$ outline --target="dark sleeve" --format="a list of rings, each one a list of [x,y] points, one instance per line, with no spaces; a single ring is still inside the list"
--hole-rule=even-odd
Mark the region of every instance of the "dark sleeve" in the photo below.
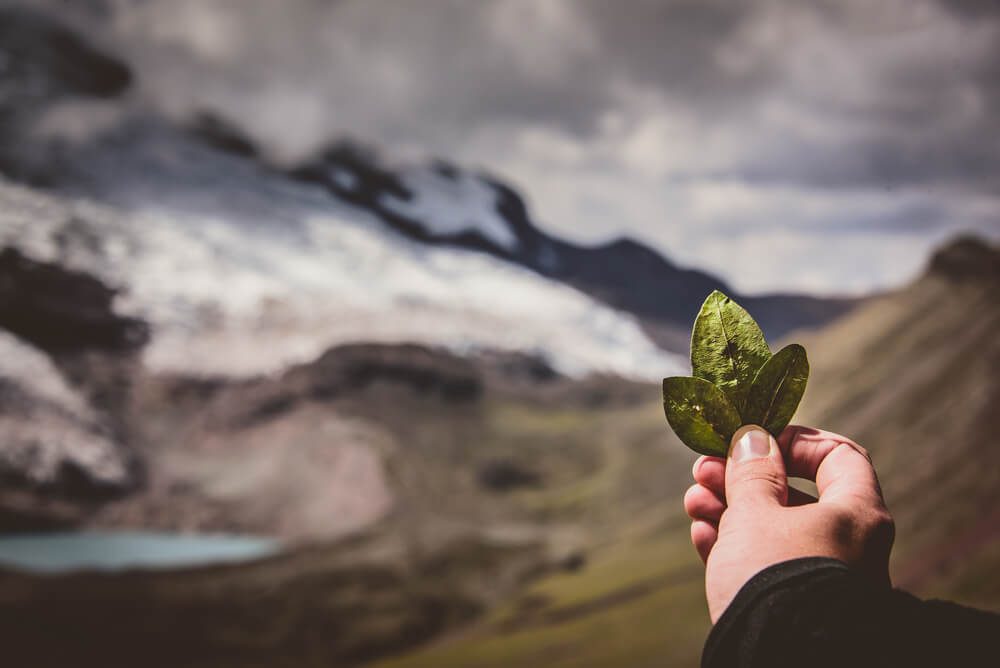
[[[702,668],[733,668],[832,667],[865,668],[869,666],[915,668],[927,666],[1000,666],[1000,616],[942,601],[922,601],[907,593],[876,584],[849,569],[842,561],[824,558],[807,558],[788,561],[762,570],[744,585],[708,635],[702,659]]]

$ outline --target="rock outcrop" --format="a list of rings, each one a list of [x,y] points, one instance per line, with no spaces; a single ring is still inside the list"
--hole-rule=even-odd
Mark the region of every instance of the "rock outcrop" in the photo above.
[[[5,332],[0,331],[0,495],[0,526],[28,528],[33,524],[74,523],[81,521],[95,504],[120,496],[130,490],[135,482],[129,456],[115,437],[107,419],[91,407],[83,394],[71,386],[46,356]]]
[[[112,303],[117,292],[95,278],[81,272],[68,270],[56,264],[34,261],[13,248],[4,248],[0,253],[0,327],[56,358],[94,350],[118,354],[131,353],[141,348],[149,339],[148,327],[141,320],[116,314]]]

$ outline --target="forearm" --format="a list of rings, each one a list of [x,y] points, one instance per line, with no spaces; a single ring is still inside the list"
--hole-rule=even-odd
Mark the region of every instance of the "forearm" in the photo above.
[[[1000,636],[1000,616],[938,602],[923,602],[904,592],[877,585],[848,569],[846,565],[834,559],[810,558],[785,562],[761,571],[744,586],[713,628],[705,647],[702,668],[729,668],[846,666],[856,668],[871,666],[929,666],[956,665],[955,660],[989,657],[996,652],[992,646]]]

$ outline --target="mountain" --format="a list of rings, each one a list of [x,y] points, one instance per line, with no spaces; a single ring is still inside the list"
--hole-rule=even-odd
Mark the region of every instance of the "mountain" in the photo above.
[[[489,526],[523,525],[519,533],[537,534],[539,523],[558,522],[561,512],[539,513],[503,493],[522,488],[559,488],[601,461],[603,446],[593,440],[595,425],[653,395],[646,385],[614,376],[568,377],[535,356],[499,350],[470,350],[459,356],[444,348],[413,344],[361,343],[333,346],[312,360],[272,368],[268,374],[223,374],[178,364],[159,366],[142,349],[157,341],[145,322],[115,314],[108,306],[109,289],[92,276],[30,260],[9,249],[0,255],[0,326],[5,354],[0,362],[0,421],[6,428],[0,443],[0,472],[7,482],[0,494],[0,514],[6,528],[58,525],[104,528],[145,527],[165,530],[236,531],[279,536],[292,543],[334,539],[385,522],[400,522],[411,533],[435,532],[439,524],[476,532],[485,516]],[[661,431],[646,427],[621,441],[624,448],[634,436],[645,444]],[[511,448],[519,433],[530,442]],[[78,337],[54,336],[77,331]]]
[[[19,182],[42,187],[61,197],[82,198],[142,218],[144,227],[163,228],[146,220],[149,213],[181,219],[170,234],[178,241],[204,245],[204,239],[192,239],[192,229],[210,225],[238,237],[247,233],[261,245],[283,236],[283,245],[299,254],[308,243],[319,244],[315,230],[352,237],[362,228],[373,248],[351,248],[351,253],[386,258],[424,254],[440,265],[438,258],[471,256],[456,249],[479,251],[478,258],[453,261],[482,273],[492,266],[513,277],[512,283],[543,285],[550,295],[572,293],[552,287],[565,284],[611,310],[594,309],[594,320],[611,321],[601,313],[614,311],[637,323],[643,332],[627,335],[632,343],[648,337],[671,352],[686,352],[690,323],[705,295],[715,288],[732,292],[721,280],[700,271],[680,268],[635,240],[622,239],[594,247],[582,247],[551,236],[536,225],[517,191],[493,176],[440,161],[389,165],[374,151],[346,141],[336,142],[301,165],[274,165],[235,125],[207,111],[180,128],[143,109],[122,110],[118,121],[93,131],[89,137],[68,136],[49,112],[54,106],[85,98],[112,100],[128,91],[133,77],[127,65],[92,47],[66,27],[25,8],[3,10],[6,23],[0,42],[13,66],[4,70],[1,103],[5,120],[0,126],[0,173]],[[766,333],[773,339],[796,327],[820,325],[850,310],[858,300],[779,296],[743,297],[755,310]],[[410,303],[428,298],[415,289],[419,280],[406,289]],[[530,337],[519,344],[534,348],[553,348]],[[521,327],[541,313],[519,313]],[[481,334],[462,334],[469,345],[476,345]],[[426,333],[414,332],[416,340],[427,340]],[[423,244],[436,250],[414,250]]]
[[[439,160],[426,165],[383,166],[374,150],[343,141],[333,144],[314,159],[289,171],[293,178],[325,187],[336,197],[370,212],[410,237],[429,243],[481,250],[577,288],[616,308],[636,315],[656,341],[671,350],[686,351],[689,340],[689,328],[706,294],[719,288],[753,308],[766,335],[777,339],[795,328],[819,326],[851,310],[860,300],[783,295],[767,296],[739,296],[721,280],[704,272],[677,267],[657,252],[627,237],[587,248],[550,236],[535,225],[522,198],[513,188],[487,173],[472,172]],[[243,138],[236,142],[237,150],[245,152],[250,140]],[[219,134],[230,138],[239,134],[231,129]]]
[[[1000,403],[1000,336],[1000,304],[995,297],[1000,286],[1000,249],[977,239],[958,239],[938,250],[921,278],[898,292],[875,299],[821,332],[798,337],[808,350],[813,371],[798,420],[847,434],[869,449],[880,476],[886,500],[898,523],[892,575],[896,584],[924,595],[942,596],[1000,610],[1000,579],[996,578],[1000,538],[1000,451],[993,443],[1000,423],[996,408]]]
[[[632,380],[679,371],[684,361],[650,342],[635,317],[506,259],[415,241],[365,210],[254,158],[256,151],[220,122],[204,116],[183,129],[141,111],[86,139],[31,132],[33,116],[45,117],[52,105],[122,94],[132,80],[129,71],[53,22],[23,9],[5,11],[8,56],[15,60],[0,148],[10,179],[0,178],[0,324],[6,356],[0,369],[0,418],[6,428],[0,441],[2,528],[77,527],[259,532],[297,541],[331,540],[361,530],[397,512],[420,530],[461,509],[451,524],[476,527],[484,507],[510,522],[522,511],[504,507],[489,490],[519,488],[543,472],[484,446],[488,461],[462,459],[460,433],[473,443],[502,439],[483,376],[526,379],[524,394],[539,402],[532,387],[569,387],[596,407]],[[439,496],[456,467],[481,480],[479,500],[454,509]],[[430,469],[426,480],[393,484],[387,462],[403,471]],[[422,454],[407,436],[414,422],[436,437]],[[20,95],[21,87],[39,91],[32,99]],[[545,422],[545,410],[524,419]]]
[[[579,246],[550,236],[535,225],[522,198],[514,189],[491,176],[439,161],[385,167],[374,151],[346,141],[336,143],[309,163],[288,169],[270,164],[247,136],[215,115],[201,115],[183,133],[148,120],[133,120],[94,146],[79,149],[75,159],[61,159],[65,190],[133,208],[147,208],[157,202],[176,209],[193,209],[219,217],[261,219],[260,211],[275,210],[275,202],[258,204],[257,213],[235,203],[254,200],[256,191],[278,201],[308,196],[311,209],[329,211],[432,247],[476,251],[511,266],[522,267],[547,280],[568,285],[616,310],[636,317],[646,335],[670,351],[686,352],[690,325],[705,295],[717,288],[734,294],[722,280],[703,272],[679,268],[649,247],[628,238],[593,247]],[[756,311],[767,335],[775,339],[796,328],[818,326],[847,312],[862,300],[843,298],[817,298],[801,295],[737,296]],[[222,210],[213,194],[231,192]]]
[[[34,260],[86,272],[120,292],[115,302],[122,315],[149,323],[150,341],[139,354],[151,369],[243,376],[275,372],[319,356],[328,346],[363,340],[389,342],[414,341],[464,352],[490,348],[526,351],[544,356],[559,372],[582,375],[595,370],[643,377],[681,368],[680,357],[657,348],[643,333],[634,318],[611,309],[577,291],[490,256],[427,246],[410,240],[355,211],[336,208],[321,193],[256,174],[235,172],[233,182],[171,190],[166,181],[157,199],[144,197],[142,203],[99,204],[88,198],[57,195],[0,181],[0,204],[3,208],[0,242]],[[207,171],[220,165],[205,160],[198,164]],[[198,170],[189,170],[184,178],[197,178]]]
[[[156,369],[232,375],[271,374],[315,358],[332,345],[362,340],[390,342],[413,341],[463,352],[488,349],[517,350],[543,356],[560,372],[582,375],[593,371],[645,376],[680,367],[680,358],[655,346],[634,316],[511,262],[485,254],[428,245],[401,234],[367,210],[293,178],[255,157],[256,150],[221,122],[205,115],[184,129],[146,112],[126,113],[118,122],[86,138],[41,133],[31,122],[46,117],[51,105],[125,91],[131,76],[122,64],[115,88],[78,78],[65,61],[99,72],[114,60],[82,49],[67,30],[22,8],[4,16],[23,31],[8,52],[32,78],[12,78],[9,122],[0,126],[0,167],[12,180],[0,179],[0,243],[32,261],[53,264],[66,271],[85,272],[114,291],[121,315],[147,323],[152,340],[137,353],[142,363]],[[25,86],[45,92],[22,105],[18,91]]]

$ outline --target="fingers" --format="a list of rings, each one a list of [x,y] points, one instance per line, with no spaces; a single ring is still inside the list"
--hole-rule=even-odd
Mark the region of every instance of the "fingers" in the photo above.
[[[693,470],[694,479],[701,487],[706,488],[716,496],[725,506],[725,460],[717,457],[702,456],[695,463]],[[788,492],[787,506],[791,507],[814,503],[818,500],[811,495],[796,489],[789,487]]]
[[[778,505],[785,505],[788,498],[787,478],[782,454],[773,437],[760,427],[752,425],[741,428],[734,434],[725,468],[725,497],[730,507],[765,504]]]
[[[779,436],[777,441],[786,458],[789,475],[815,480],[820,463],[835,447],[844,444],[854,449],[866,458],[868,457],[863,448],[847,437],[828,431],[797,425],[789,425]]]
[[[699,556],[703,562],[707,562],[708,557],[718,538],[718,530],[715,525],[705,521],[697,520],[691,524],[691,540]]]
[[[881,492],[875,472],[867,452],[852,440],[835,433],[801,426],[790,426],[779,436],[778,443],[785,456],[789,474],[816,481],[821,501],[844,502],[854,500],[861,500],[867,503],[883,504]]]
[[[701,485],[695,484],[687,490],[684,499],[684,506],[688,516],[694,520],[702,520],[714,523],[718,523],[725,509],[725,504],[712,491]]]
[[[684,499],[685,510],[693,520],[691,527],[691,540],[701,560],[705,563],[718,538],[718,523],[725,509],[725,505],[721,498],[724,491],[725,463],[721,458],[703,456],[696,461],[692,472],[697,483],[687,490]]]
[[[725,496],[725,460],[718,457],[701,456],[695,463],[693,471],[693,476],[695,481],[715,493],[719,498],[724,500]]]

